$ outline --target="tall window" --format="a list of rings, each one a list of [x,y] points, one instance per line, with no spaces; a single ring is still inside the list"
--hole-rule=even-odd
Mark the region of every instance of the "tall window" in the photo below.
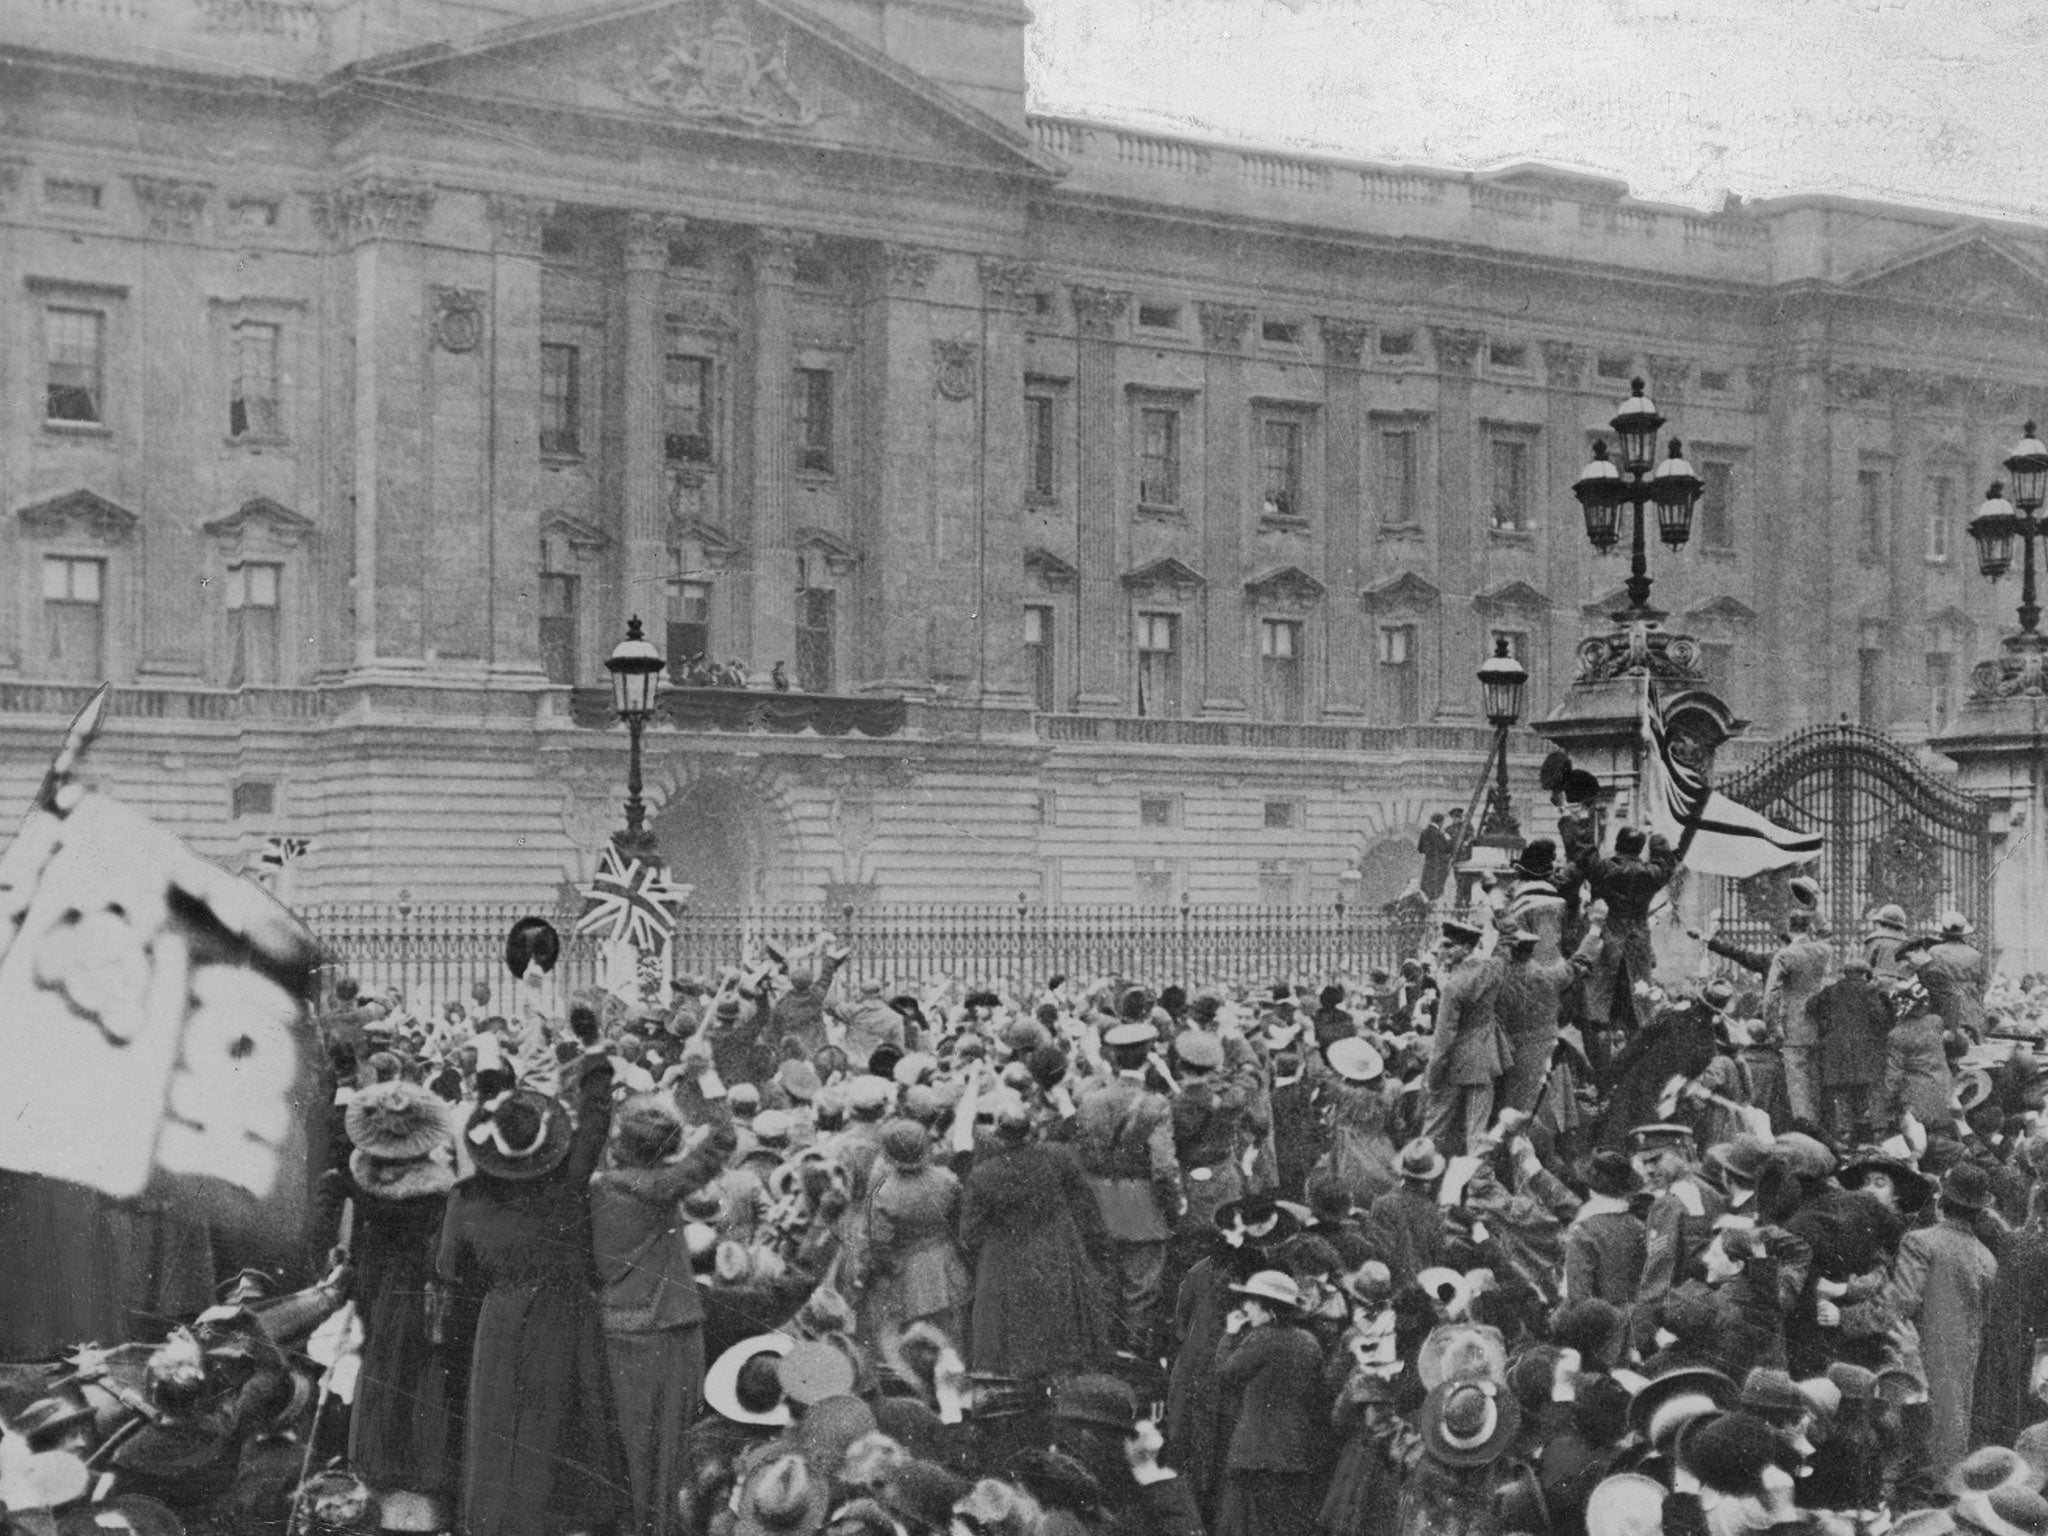
[[[230,660],[229,686],[272,685],[279,680],[279,599],[282,569],[278,564],[249,562],[230,566],[227,571],[225,600]]]
[[[1955,674],[1954,657],[1947,652],[1929,652],[1924,658],[1927,701],[1927,717],[1931,731],[1938,733],[1946,729],[1951,717],[1954,699]]]
[[[246,321],[233,328],[233,376],[231,380],[229,408],[229,434],[234,437],[269,437],[281,434],[282,422],[279,401],[279,325]]]
[[[1733,465],[1725,461],[1703,460],[1699,468],[1703,488],[1697,510],[1702,549],[1732,551],[1736,545],[1733,498]]]
[[[1378,436],[1379,456],[1380,520],[1386,527],[1412,527],[1420,522],[1419,489],[1419,433],[1413,427],[1382,429]]]
[[[43,591],[45,628],[48,642],[45,673],[52,678],[95,683],[103,679],[104,564],[101,560],[66,557],[45,557],[43,564]]]
[[[1858,723],[1874,731],[1885,727],[1884,687],[1884,650],[1866,647],[1858,651]]]
[[[1038,499],[1052,499],[1057,495],[1055,420],[1055,400],[1047,395],[1027,395],[1025,402],[1027,496]]]
[[[1181,714],[1181,674],[1178,644],[1178,616],[1164,613],[1140,613],[1137,617],[1137,714],[1171,719]]]
[[[578,348],[572,345],[544,343],[541,349],[541,451],[545,453],[571,455],[580,453],[580,358]]]
[[[1518,439],[1496,438],[1491,442],[1491,505],[1492,527],[1497,531],[1523,531],[1528,527],[1529,469],[1529,443]]]
[[[1260,625],[1260,664],[1259,713],[1261,719],[1279,722],[1300,722],[1304,717],[1303,653],[1303,624],[1293,620],[1261,620]]]
[[[795,371],[793,405],[798,468],[809,473],[828,474],[834,473],[833,376],[828,369],[802,368]]]
[[[1858,471],[1857,488],[1859,519],[1860,553],[1864,559],[1881,559],[1886,552],[1884,490],[1884,474],[1875,468]]]
[[[667,658],[672,681],[685,682],[694,663],[710,663],[710,613],[712,589],[709,582],[677,577],[670,580],[668,593]]]
[[[1140,413],[1139,501],[1142,505],[1163,508],[1178,508],[1180,501],[1180,413],[1172,408],[1146,407]]]
[[[540,649],[543,666],[550,681],[557,684],[574,684],[577,680],[577,634],[578,578],[571,574],[545,573],[540,576]]]
[[[799,591],[796,670],[797,686],[804,691],[814,693],[831,693],[835,687],[834,653],[835,592],[829,589],[810,588]]]
[[[1026,675],[1032,690],[1035,708],[1043,713],[1056,710],[1056,689],[1054,627],[1054,611],[1050,606],[1030,605],[1024,609],[1024,654]]]
[[[1928,477],[1927,486],[1928,513],[1926,557],[1930,562],[1947,563],[1952,557],[1952,532],[1955,522],[1956,480],[1947,474]]]
[[[710,361],[702,357],[671,353],[664,358],[663,407],[664,456],[668,462],[707,462],[712,457],[710,419]]]
[[[46,360],[46,420],[97,423],[104,421],[103,368],[104,315],[99,311],[52,307],[45,312]]]
[[[1391,722],[1396,723],[1412,723],[1420,718],[1420,688],[1416,627],[1411,624],[1381,626],[1378,653],[1383,697]]]
[[[1302,467],[1302,427],[1299,422],[1277,419],[1262,419],[1259,423],[1259,449],[1263,491],[1262,514],[1267,517],[1292,518],[1306,515],[1301,493]]]

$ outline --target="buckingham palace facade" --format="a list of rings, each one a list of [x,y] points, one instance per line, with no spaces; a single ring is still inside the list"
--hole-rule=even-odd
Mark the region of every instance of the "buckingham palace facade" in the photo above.
[[[1472,672],[1500,635],[1530,668],[1532,712],[1553,706],[1625,573],[1587,548],[1569,486],[1633,378],[1642,377],[1707,485],[1690,549],[1653,558],[1656,593],[1758,736],[1847,715],[1913,740],[1937,731],[2003,630],[2006,595],[1971,577],[1962,524],[2048,376],[2048,230],[1824,196],[1698,210],[1635,201],[1617,181],[1534,165],[1473,174],[1287,154],[1026,112],[1023,7],[1000,0],[14,0],[0,24],[0,787],[22,804],[90,682],[117,684],[99,778],[231,866],[286,847],[295,900],[541,898],[581,876],[619,816],[626,741],[610,716],[603,659],[637,615],[677,684],[646,737],[649,804],[666,852],[705,900],[1327,901],[1356,860],[1370,899],[1398,890],[1423,816],[1468,799],[1489,741]],[[1541,742],[1524,734],[1514,769],[1530,791]]]

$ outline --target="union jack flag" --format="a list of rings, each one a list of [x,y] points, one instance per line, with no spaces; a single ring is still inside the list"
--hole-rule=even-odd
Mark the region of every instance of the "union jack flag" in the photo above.
[[[575,926],[578,933],[601,932],[609,943],[622,939],[642,952],[658,950],[674,939],[677,909],[686,901],[693,887],[672,882],[661,867],[623,858],[614,846],[606,845],[593,883],[581,890],[586,904]]]

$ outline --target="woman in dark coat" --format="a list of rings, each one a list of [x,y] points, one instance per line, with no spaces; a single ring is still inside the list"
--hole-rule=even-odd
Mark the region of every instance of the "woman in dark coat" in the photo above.
[[[881,1137],[884,1159],[877,1164],[864,1218],[865,1280],[858,1309],[864,1336],[880,1340],[922,1320],[940,1328],[957,1344],[963,1337],[962,1320],[968,1295],[967,1274],[956,1240],[962,1198],[961,1185],[951,1170],[930,1162],[928,1133],[917,1121],[897,1120],[885,1127]]]
[[[2048,1336],[2048,1184],[2034,1185],[2026,1224],[2006,1235],[1993,1251],[1999,1265],[1988,1296],[1975,1390],[1971,1444],[2008,1446],[2039,1417],[2039,1402],[2031,1394],[2029,1386],[2037,1345]]]
[[[1711,1011],[1700,1002],[1660,1006],[1649,1024],[1635,1032],[1612,1064],[1611,1098],[1598,1136],[1600,1146],[1624,1148],[1630,1129],[1662,1119],[1658,1106],[1665,1085],[1673,1076],[1691,1080],[1711,1065],[1717,1051]]]
[[[1320,1499],[1315,1471],[1325,1463],[1322,1441],[1327,1412],[1320,1380],[1322,1357],[1313,1335],[1301,1325],[1298,1290],[1292,1277],[1281,1271],[1261,1271],[1234,1289],[1242,1304],[1227,1322],[1216,1356],[1219,1388],[1224,1402],[1236,1404],[1215,1531],[1216,1536],[1296,1536],[1315,1527]]]
[[[1025,1378],[1092,1370],[1109,1355],[1099,1272],[1109,1246],[1098,1203],[1069,1147],[1031,1143],[1029,1113],[1019,1100],[999,1109],[994,1142],[978,1156],[965,1183],[960,1246],[972,1257],[975,1279],[968,1362],[974,1371]]]
[[[410,1497],[428,1502],[438,1529],[447,1522],[459,1467],[461,1374],[432,1342],[428,1300],[439,1238],[454,1177],[445,1104],[422,1086],[394,1080],[360,1091],[346,1109],[346,1131],[352,1146],[344,1192],[353,1205],[354,1292],[365,1333],[357,1394],[350,1420],[349,1457],[351,1467],[391,1505]]]
[[[612,1077],[609,1060],[599,1057],[573,1077],[579,1112],[572,1132],[566,1106],[539,1093],[512,1089],[502,1069],[479,1072],[479,1107],[465,1133],[478,1174],[458,1187],[449,1204],[437,1264],[438,1279],[460,1301],[477,1303],[462,1482],[462,1525],[469,1536],[554,1536],[602,1529],[625,1513],[629,1485],[616,1421],[595,1287],[589,1188],[609,1131]]]

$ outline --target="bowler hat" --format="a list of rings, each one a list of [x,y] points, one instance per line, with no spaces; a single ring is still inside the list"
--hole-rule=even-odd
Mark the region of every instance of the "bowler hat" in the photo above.
[[[1680,1462],[1707,1487],[1723,1495],[1739,1497],[1761,1493],[1763,1472],[1777,1460],[1779,1436],[1763,1421],[1742,1413],[1727,1413],[1708,1420],[1697,1420],[1679,1442]]]
[[[1754,1183],[1759,1179],[1770,1155],[1770,1146],[1759,1137],[1745,1132],[1709,1148],[1706,1154],[1707,1160],[1744,1183]]]
[[[1747,1411],[1768,1414],[1789,1414],[1802,1415],[1811,1411],[1812,1405],[1786,1371],[1757,1366],[1750,1371],[1744,1381],[1737,1405]]]
[[[1557,854],[1556,842],[1548,838],[1537,838],[1529,843],[1515,858],[1512,865],[1513,872],[1524,877],[1534,879],[1548,879],[1555,869]]]
[[[1594,1193],[1614,1198],[1625,1198],[1641,1190],[1641,1180],[1628,1158],[1616,1151],[1604,1149],[1594,1153],[1586,1166],[1584,1177],[1586,1184]]]
[[[1398,1158],[1397,1171],[1402,1179],[1420,1183],[1432,1182],[1442,1176],[1446,1168],[1446,1160],[1430,1140],[1418,1137],[1403,1147]]]
[[[902,1168],[915,1168],[923,1165],[929,1153],[929,1136],[924,1126],[913,1120],[897,1120],[889,1123],[883,1128],[880,1139],[882,1151],[892,1164]]]
[[[1941,1178],[1940,1197],[1944,1207],[1960,1211],[1974,1212],[1983,1209],[1990,1201],[1989,1175],[1974,1163],[1961,1162],[1950,1168]]]

